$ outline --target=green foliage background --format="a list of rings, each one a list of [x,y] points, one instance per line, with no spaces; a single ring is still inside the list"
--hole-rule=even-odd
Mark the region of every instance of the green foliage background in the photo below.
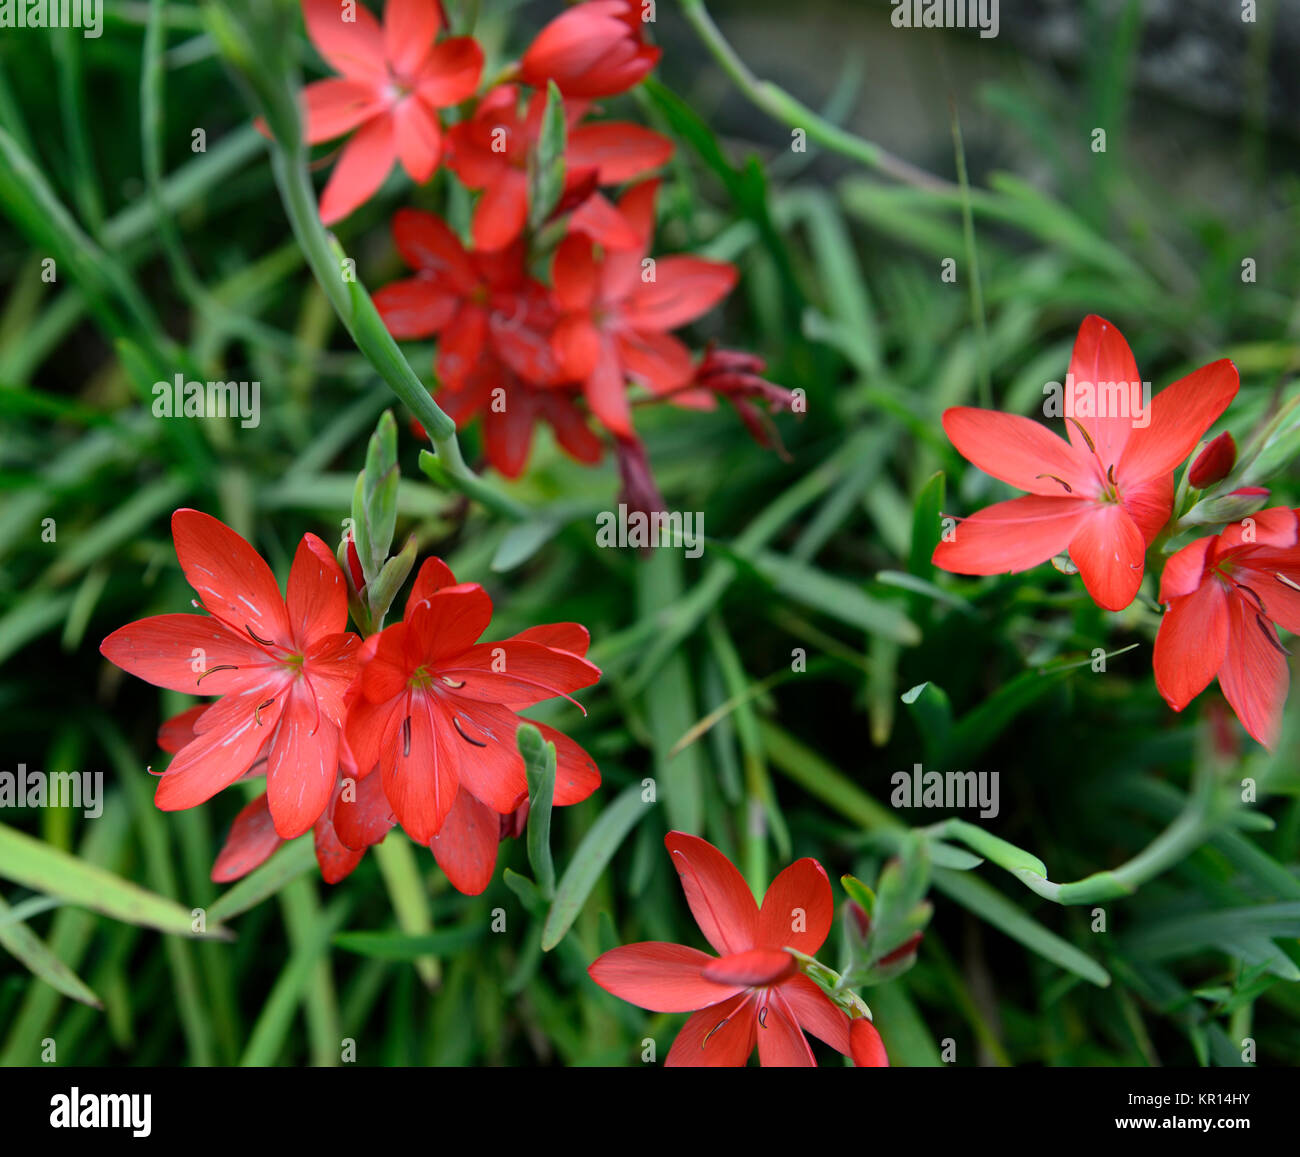
[[[596,549],[593,516],[615,502],[615,469],[582,470],[542,441],[512,497],[534,511],[523,529],[425,478],[395,397],[340,325],[294,238],[220,30],[251,19],[240,5],[109,3],[101,40],[70,33],[0,32],[0,663],[0,766],[104,772],[110,793],[100,820],[57,809],[5,814],[0,858],[0,1064],[34,1064],[51,1036],[61,1064],[337,1064],[346,1037],[364,1064],[637,1064],[646,1035],[664,1052],[681,1018],[641,1013],[598,990],[584,970],[600,949],[644,938],[700,944],[661,842],[670,826],[707,836],[760,888],[797,855],[871,882],[910,826],[944,818],[889,808],[890,774],[913,766],[1001,772],[1002,814],[981,826],[1036,854],[1059,882],[1129,862],[1181,813],[1197,783],[1257,781],[1261,803],[1227,817],[1198,849],[1124,899],[1054,905],[990,862],[973,868],[944,842],[929,878],[934,915],[913,970],[864,992],[895,1065],[939,1064],[940,1040],[957,1041],[957,1064],[1241,1064],[1241,1039],[1255,1038],[1261,1065],[1300,1061],[1300,789],[1297,702],[1275,757],[1244,742],[1239,760],[1214,761],[1199,703],[1175,717],[1154,692],[1149,659],[1158,614],[1143,602],[1110,616],[1051,568],[984,581],[933,574],[928,561],[939,510],[969,513],[1003,491],[953,454],[938,420],[944,407],[989,398],[1001,409],[1034,414],[1045,382],[1063,377],[1078,320],[1094,311],[1119,324],[1156,389],[1219,355],[1239,365],[1243,391],[1225,423],[1240,439],[1287,397],[1300,359],[1300,250],[1295,145],[1254,114],[1229,130],[1248,209],[1232,211],[1127,148],[1142,5],[1090,19],[1095,38],[1078,74],[1056,73],[1003,49],[992,81],[953,100],[1036,154],[1035,174],[976,170],[964,191],[956,152],[933,183],[897,182],[877,149],[836,126],[858,101],[890,99],[849,70],[814,123],[781,89],[736,90],[754,80],[735,59],[701,52],[711,27],[698,0],[659,4],[664,43],[687,45],[642,91],[609,104],[676,136],[657,244],[737,262],[742,288],[696,335],[764,354],[773,380],[807,392],[805,419],[778,418],[792,461],[757,449],[730,411],[638,413],[669,506],[704,513],[709,546],[701,560]],[[233,789],[200,810],[164,815],[151,802],[156,725],[186,701],[121,676],[97,655],[99,639],[124,622],[188,605],[166,521],[183,504],[218,515],[256,544],[281,577],[303,531],[336,541],[376,418],[392,406],[402,420],[399,530],[493,593],[501,637],[536,622],[576,619],[590,627],[604,678],[583,702],[547,713],[598,758],[605,786],[587,803],[555,812],[551,840],[559,871],[609,855],[564,940],[543,952],[544,906],[531,913],[501,872],[529,873],[524,841],[504,843],[496,881],[483,897],[464,898],[397,832],[341,886],[321,884],[305,840],[224,894],[207,877],[242,795]],[[371,290],[400,274],[386,222],[399,205],[467,207],[443,175],[417,192],[401,177],[335,232]],[[172,374],[262,382],[261,426],[154,420],[148,390]],[[449,2],[498,62],[520,49],[551,7]],[[293,8],[267,1],[258,20],[287,10],[293,35],[272,46],[289,65],[317,72]],[[237,935],[229,941],[178,936],[196,907]],[[648,776],[658,784],[658,805],[608,816]],[[1251,50],[1252,84],[1267,90],[1267,45]],[[432,347],[405,349],[427,384]],[[1275,480],[1275,500],[1296,503],[1295,477]],[[713,712],[718,722],[678,752],[677,742]],[[727,92],[728,134],[715,129],[719,90]],[[1109,126],[1104,155],[1087,146],[1094,125]],[[46,865],[22,834],[66,855]],[[811,124],[805,155],[781,143]],[[1242,284],[1242,258],[1258,259],[1258,283]],[[1087,664],[1096,647],[1112,654],[1102,674]],[[957,284],[939,278],[944,258],[957,260]],[[739,6],[717,6],[724,31]]]

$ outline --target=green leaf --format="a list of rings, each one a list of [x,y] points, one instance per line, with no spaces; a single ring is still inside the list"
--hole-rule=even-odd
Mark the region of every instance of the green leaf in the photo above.
[[[534,230],[540,228],[548,219],[559,202],[564,189],[565,177],[566,123],[564,102],[554,80],[548,82],[546,98],[537,148],[530,156],[529,224]]]
[[[755,569],[782,595],[870,634],[877,634],[905,646],[915,645],[921,641],[920,631],[898,607],[868,595],[856,584],[830,575],[819,569],[767,551],[761,551],[750,557]]]
[[[196,934],[192,928],[193,918],[189,909],[5,825],[0,825],[0,876],[30,888],[97,911],[116,919],[178,935],[230,938],[210,912],[207,934]]]
[[[977,916],[1051,962],[1100,987],[1110,985],[1110,976],[1096,961],[1025,914],[1021,909],[979,878],[969,874],[936,868],[933,876],[934,886]]]
[[[364,956],[390,961],[417,961],[424,957],[445,955],[470,945],[485,934],[486,924],[449,929],[420,935],[397,932],[346,932],[335,935],[332,940],[336,946]]]
[[[544,517],[534,517],[511,526],[502,538],[491,562],[491,569],[498,573],[507,572],[523,564],[535,554],[563,528],[562,520]]]
[[[527,824],[527,849],[529,861],[542,896],[551,900],[555,887],[555,872],[550,845],[550,830],[557,761],[555,743],[544,742],[540,729],[526,721],[517,729],[516,742],[524,760],[529,793],[529,812]]]
[[[947,836],[958,839],[991,862],[1011,872],[1026,870],[1047,878],[1047,868],[1039,858],[975,825],[959,819],[949,819],[944,826],[944,831]]]
[[[622,792],[602,813],[584,836],[560,880],[543,928],[542,947],[548,952],[561,941],[573,923],[599,877],[632,828],[651,810],[651,806],[642,800],[642,788],[634,783]]]
[[[12,908],[0,897],[0,945],[37,976],[65,995],[96,1008],[102,1007],[102,1003],[93,991],[65,964],[19,919],[12,919],[19,909]]]
[[[926,682],[913,687],[899,697],[910,709],[921,735],[926,758],[932,763],[939,762],[948,744],[953,722],[951,705],[947,695],[937,684]]]
[[[279,891],[284,885],[313,867],[316,863],[313,842],[310,838],[294,840],[280,849],[270,859],[236,883],[213,903],[208,911],[209,921],[221,921],[247,911]]]

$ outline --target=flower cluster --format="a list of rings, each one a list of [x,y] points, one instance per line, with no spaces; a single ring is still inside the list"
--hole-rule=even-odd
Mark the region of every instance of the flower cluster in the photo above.
[[[466,894],[482,893],[492,878],[500,839],[518,834],[529,794],[524,763],[515,742],[522,709],[596,683],[601,671],[584,658],[590,637],[575,622],[538,626],[493,644],[480,641],[492,618],[492,601],[479,584],[459,583],[441,559],[427,558],[417,573],[401,620],[363,639],[348,629],[348,579],[323,540],[306,534],[296,552],[283,598],[267,563],[233,530],[206,514],[182,508],[173,515],[172,532],[180,566],[207,614],[165,614],[126,625],[105,639],[100,650],[113,664],[150,683],[184,693],[218,695],[216,702],[193,707],[163,724],[158,743],[175,756],[157,784],[155,803],[165,811],[196,807],[239,780],[266,775],[266,792],[241,811],[212,873],[219,883],[239,878],[265,860],[281,843],[312,830],[322,875],[332,883],[344,878],[395,823],[419,844],[428,846],[453,885]],[[555,805],[579,803],[600,785],[599,770],[583,749],[550,726],[534,724],[556,747]]]
[[[862,1067],[886,1067],[888,1059],[881,1039],[860,1001],[850,1002],[851,1014],[800,968],[800,957],[814,957],[828,938],[835,910],[830,883],[820,863],[808,857],[797,861],[776,876],[759,907],[737,868],[716,848],[698,837],[671,831],[664,840],[701,933],[718,955],[682,945],[660,942],[631,943],[604,953],[588,969],[594,981],[615,996],[654,1012],[692,1012],[665,1060],[667,1066],[735,1067],[745,1065],[757,1045],[762,1066],[811,1067],[817,1064],[804,1033],[810,1033]]]
[[[1186,530],[1214,518],[1189,518],[1189,507],[1202,490],[1224,481],[1233,471],[1237,452],[1230,434],[1219,435],[1193,462],[1176,494],[1174,474],[1235,398],[1239,384],[1237,369],[1227,358],[1205,365],[1161,391],[1145,406],[1134,356],[1118,328],[1093,315],[1083,321],[1072,352],[1065,398],[1068,442],[1029,417],[966,407],[948,409],[942,422],[957,451],[983,471],[1029,494],[991,506],[960,522],[933,552],[934,565],[955,573],[977,575],[1019,572],[1066,554],[1096,605],[1115,612],[1127,608],[1139,593],[1147,565],[1162,566],[1158,600],[1167,606],[1155,642],[1154,669],[1158,690],[1173,709],[1180,711],[1217,676],[1222,692],[1248,733],[1271,749],[1278,741],[1289,671],[1276,629],[1300,630],[1300,556],[1296,512],[1282,507],[1259,511],[1269,492],[1257,487],[1237,487],[1217,497],[1220,523],[1237,517],[1219,534],[1190,541],[1166,560],[1163,546],[1175,547]]]
[[[793,394],[762,379],[763,361],[750,354],[709,353],[698,360],[673,332],[701,317],[727,298],[739,276],[731,264],[681,254],[653,258],[658,182],[653,175],[674,153],[671,140],[638,124],[601,118],[596,100],[622,94],[642,81],[660,58],[647,40],[642,5],[634,0],[584,0],[547,24],[520,58],[483,86],[484,52],[471,37],[447,37],[438,0],[388,0],[382,24],[366,9],[325,0],[302,0],[308,35],[338,76],[309,84],[304,93],[308,144],[347,137],[321,198],[322,220],[336,223],[372,197],[398,163],[417,185],[445,168],[475,200],[466,239],[439,216],[420,209],[401,209],[391,222],[395,246],[414,275],[379,289],[374,302],[385,324],[398,340],[437,338],[438,403],[459,425],[480,417],[486,458],[510,479],[523,472],[537,423],[550,424],[560,447],[578,462],[596,463],[606,448],[589,419],[611,437],[624,477],[646,459],[632,420],[633,402],[667,400],[679,406],[710,410],[720,396],[732,402],[761,443],[780,444],[761,424],[756,398],[773,410],[792,407]],[[658,501],[652,484],[641,501]]]

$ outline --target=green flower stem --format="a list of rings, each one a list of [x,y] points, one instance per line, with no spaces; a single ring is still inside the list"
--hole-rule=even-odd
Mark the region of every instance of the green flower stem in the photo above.
[[[713,57],[752,103],[773,118],[791,127],[804,130],[809,138],[825,147],[912,186],[953,195],[961,194],[958,187],[895,156],[874,143],[849,132],[828,121],[775,84],[761,80],[754,75],[717,28],[702,0],[679,0],[683,13]]]
[[[1055,884],[1027,868],[1014,869],[1013,874],[1038,895],[1063,905],[1077,905],[1122,898],[1134,894],[1140,886],[1168,870],[1194,852],[1225,824],[1231,807],[1218,789],[1211,762],[1203,761],[1197,770],[1191,794],[1181,814],[1145,849],[1118,869],[1099,872],[1072,883]]]
[[[271,134],[269,151],[273,176],[294,233],[321,288],[358,348],[397,397],[410,409],[428,433],[436,455],[436,471],[425,462],[433,456],[421,455],[421,465],[427,475],[456,489],[503,516],[520,521],[528,515],[528,508],[491,487],[470,470],[460,449],[453,420],[437,405],[384,325],[369,294],[351,274],[342,248],[322,225],[308,171],[306,153],[301,133],[295,71],[283,57],[287,34],[282,26],[258,28],[254,37],[230,11],[230,4],[219,0],[206,7],[211,32],[222,55],[247,84]]]

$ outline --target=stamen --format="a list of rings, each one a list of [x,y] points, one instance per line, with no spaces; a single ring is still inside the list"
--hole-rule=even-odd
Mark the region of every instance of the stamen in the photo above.
[[[247,632],[255,641],[264,646],[271,646],[275,645],[271,641],[262,639],[256,634],[255,634],[250,626],[246,624],[245,628]]]
[[[475,746],[485,748],[489,745],[485,742],[480,742],[469,737],[462,728],[458,715],[453,715],[453,725],[463,740]]]
[[[1244,583],[1239,582],[1235,584],[1237,590],[1241,591],[1249,595],[1262,615],[1266,612],[1263,602],[1258,593]]]
[[[1276,580],[1280,582],[1284,585],[1296,591],[1300,592],[1300,584],[1298,584],[1283,573],[1275,572],[1274,576]]]
[[[403,753],[404,757],[409,757],[411,748],[411,716],[407,715],[403,723]]]
[[[255,710],[255,724],[260,727],[262,724],[260,716],[262,710],[272,705],[275,701],[274,696],[259,704]]]
[[[759,1011],[758,1016],[758,1020],[761,1027],[766,1028],[766,1019],[768,1012],[768,1006],[764,1005]]]
[[[465,685],[465,680],[458,681],[451,679],[444,675],[441,678],[445,685],[453,689],[462,689]]]
[[[1277,652],[1286,657],[1289,657],[1289,653],[1281,644],[1278,640],[1270,624],[1261,616],[1257,616],[1256,619],[1257,624],[1270,644]]]
[[[219,665],[206,670],[200,675],[196,681],[196,685],[202,682],[208,675],[225,670],[238,670],[239,668],[234,665]]]
[[[1066,420],[1075,426],[1084,439],[1090,452],[1096,454],[1096,448],[1094,443],[1087,431],[1078,420],[1072,417],[1067,417]]]
[[[1067,493],[1072,493],[1073,489],[1069,484],[1059,477],[1055,475],[1044,473],[1036,476],[1036,478],[1050,478],[1060,484]]]
[[[1114,473],[1114,464],[1112,463],[1107,469],[1107,478],[1112,486],[1117,486],[1117,482]]]
[[[702,1049],[706,1046],[711,1036],[728,1023],[729,1018],[724,1018],[716,1025],[706,1035],[701,1044]]]

